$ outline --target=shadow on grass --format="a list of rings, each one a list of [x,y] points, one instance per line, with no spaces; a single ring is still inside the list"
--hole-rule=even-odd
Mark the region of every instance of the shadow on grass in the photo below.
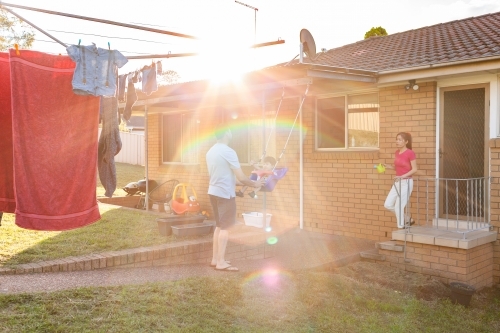
[[[155,245],[175,241],[173,236],[167,237],[160,235],[156,221],[158,214],[151,214],[144,211],[112,206],[100,206],[101,219],[93,224],[73,230],[57,232],[36,231],[21,229],[14,224],[14,217],[6,220],[2,228],[6,228],[8,232],[2,236],[3,246],[0,264],[6,266],[43,261],[73,256],[78,256],[109,251]]]

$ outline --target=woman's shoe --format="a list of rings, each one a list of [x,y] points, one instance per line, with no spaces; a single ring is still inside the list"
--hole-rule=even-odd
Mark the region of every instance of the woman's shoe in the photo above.
[[[406,221],[405,225],[408,226],[414,225],[415,224],[415,220],[412,218],[411,217],[409,221]]]

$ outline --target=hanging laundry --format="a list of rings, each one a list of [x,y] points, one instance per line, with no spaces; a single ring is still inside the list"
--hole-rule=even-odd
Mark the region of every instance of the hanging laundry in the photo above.
[[[14,182],[13,165],[13,151],[12,122],[11,99],[10,68],[9,57],[9,53],[0,53],[0,136],[0,197],[0,212],[15,213],[15,207]]]
[[[118,127],[119,123],[117,115],[118,113],[118,105],[116,97],[101,97],[100,102],[100,108],[102,112],[102,128],[98,144],[98,168],[100,180],[105,189],[105,196],[112,197],[117,185],[116,174],[116,168],[114,160],[114,156],[118,154],[122,148],[122,144]]]
[[[157,61],[156,65],[157,69],[157,75],[162,75],[162,63],[161,61]]]
[[[67,230],[87,225],[101,219],[96,198],[96,177],[99,98],[91,96],[80,96],[72,93],[71,84],[75,64],[68,56],[52,55],[34,51],[22,50],[18,56],[15,50],[10,50],[10,68],[11,78],[15,197],[16,201],[16,224],[22,228],[38,230]]]
[[[126,104],[125,108],[123,112],[123,117],[125,120],[129,120],[131,116],[133,104],[138,100],[135,87],[131,80],[129,80],[127,89],[126,100]]]
[[[116,96],[116,92],[117,68],[122,68],[129,60],[117,50],[109,50],[101,48],[97,48],[95,44],[86,46],[78,45],[70,45],[66,50],[71,59],[76,62],[72,84],[74,93],[80,95],[108,96],[109,97]]]
[[[142,92],[146,94],[146,95],[150,95],[153,92],[157,91],[158,89],[156,77],[156,65],[154,62],[151,66],[147,66],[143,67],[142,72]]]
[[[119,75],[118,80],[118,90],[117,97],[119,102],[125,102],[125,98],[126,98],[125,94],[125,90],[128,74],[122,74],[124,75]]]
[[[142,81],[142,75],[141,71],[135,71],[132,77],[132,81],[133,83],[137,83]]]

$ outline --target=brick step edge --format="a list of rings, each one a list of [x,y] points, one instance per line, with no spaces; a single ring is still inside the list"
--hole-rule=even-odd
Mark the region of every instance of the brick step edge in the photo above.
[[[189,240],[185,241],[131,249],[104,252],[97,254],[69,257],[42,262],[22,264],[12,267],[0,267],[0,275],[26,274],[35,273],[79,271],[84,271],[115,267],[123,268],[156,266],[174,264],[210,263],[212,256],[212,240]],[[231,238],[228,243],[226,251],[226,259],[261,259],[275,257],[276,245],[268,244],[262,234],[244,233]],[[250,240],[246,245],[243,240]]]
[[[397,245],[397,243],[393,241],[387,241],[383,242],[377,242],[375,246],[376,246],[377,249],[392,251],[399,252],[403,252],[404,250],[404,246],[402,245]]]
[[[378,250],[372,250],[368,251],[364,251],[359,254],[362,260],[364,259],[371,260],[381,261],[385,261],[385,256],[380,254],[378,254]]]

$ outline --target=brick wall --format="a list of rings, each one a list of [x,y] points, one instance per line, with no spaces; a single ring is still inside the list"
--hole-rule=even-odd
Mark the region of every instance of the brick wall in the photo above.
[[[416,153],[419,170],[418,176],[435,177],[436,95],[436,82],[421,83],[419,91],[406,91],[404,85],[381,88],[379,92],[380,116],[380,151],[374,152],[314,152],[314,104],[308,104],[303,119],[309,131],[304,143],[305,159],[305,211],[305,228],[312,231],[377,240],[389,239],[390,232],[396,228],[395,215],[383,209],[383,203],[392,184],[393,172],[378,174],[373,168],[373,164],[393,162],[395,147],[395,135],[401,131],[411,132],[413,139],[413,149]]]
[[[380,88],[380,152],[318,152],[314,151],[315,107],[315,98],[308,98],[303,106],[304,140],[304,228],[311,231],[378,240],[389,239],[390,233],[396,227],[395,216],[383,208],[383,203],[392,183],[393,173],[379,174],[372,168],[375,163],[392,163],[395,149],[395,137],[398,131],[408,131],[412,133],[420,171],[419,175],[434,177],[435,167],[434,159],[436,128],[436,82],[419,83],[419,91],[405,91],[404,85],[384,88]],[[182,182],[190,182],[198,192],[198,198],[203,210],[210,210],[210,205],[206,193],[208,181],[208,172],[206,168],[205,153],[215,142],[210,134],[217,118],[209,108],[197,112],[200,123],[200,149],[199,164],[194,166],[164,165],[161,161],[161,115],[148,115],[149,140],[148,144],[149,162],[149,178],[160,182],[164,180],[175,178]],[[298,226],[299,222],[299,135],[297,122],[280,165],[289,167],[289,171],[272,192],[266,195],[266,210],[273,214],[272,223],[277,223]],[[299,107],[300,101],[298,97],[284,100],[279,113],[276,148],[278,156],[284,146]],[[263,196],[262,192],[258,201],[247,198],[238,199],[238,216],[247,211],[263,211]],[[251,112],[261,114],[261,110],[257,105]],[[249,174],[252,168],[244,167],[244,172]]]
[[[379,88],[380,120],[380,150],[373,152],[317,152],[314,148],[315,132],[315,98],[307,98],[303,108],[304,140],[304,228],[311,231],[383,241],[389,239],[396,228],[395,216],[382,207],[392,183],[394,173],[377,174],[372,165],[379,163],[392,163],[395,149],[395,135],[401,131],[411,132],[413,139],[413,150],[417,153],[418,177],[435,178],[436,125],[436,82],[419,82],[419,91],[405,90],[404,85]],[[149,162],[149,177],[159,182],[173,178],[192,184],[196,190],[202,210],[211,210],[207,194],[208,175],[204,154],[216,142],[210,133],[217,120],[211,109],[202,109],[197,115],[200,122],[200,147],[199,164],[191,166],[166,165],[161,162],[161,115],[148,116],[149,139],[148,144]],[[289,172],[278,184],[272,193],[266,193],[266,211],[273,214],[272,223],[299,226],[299,139],[297,122],[280,165],[289,167]],[[278,155],[284,146],[299,107],[299,97],[284,100],[281,108],[278,121],[276,150]],[[249,211],[263,211],[263,196],[262,192],[257,201],[247,198],[237,198],[238,214]],[[498,182],[492,185],[492,223],[498,229],[500,225],[500,186]],[[491,172],[493,177],[500,177],[500,144],[494,141],[491,145]],[[495,283],[500,283],[500,245],[498,241],[493,247],[493,267]],[[416,208],[418,185],[416,183],[410,204]],[[260,106],[248,106],[250,112],[261,114]],[[250,175],[251,167],[242,167],[245,173]]]
[[[65,257],[65,258],[26,264],[21,264],[14,267],[0,267],[0,276],[3,275],[50,272],[77,271],[92,270],[106,268],[123,268],[186,264],[209,263],[212,258],[212,241],[210,237],[187,240],[182,240],[153,246],[122,250],[112,251],[75,257]],[[245,259],[261,259],[274,257],[276,253],[276,246],[267,243],[268,234],[252,232],[232,233],[227,245],[226,254],[226,259],[236,260]]]
[[[432,245],[407,242],[406,247],[408,263],[404,261],[404,253],[380,249],[378,253],[385,256],[385,261],[380,261],[380,263],[396,267],[400,269],[419,273],[440,279],[444,283],[448,284],[451,282],[458,281],[470,284],[474,286],[478,289],[491,286],[493,281],[492,275],[493,269],[494,245],[489,243],[470,249],[462,249]],[[404,246],[404,241],[396,241],[397,245]]]
[[[154,115],[148,116],[148,125],[149,135],[148,148],[149,178],[155,180],[159,183],[169,179],[176,179],[182,182],[190,183],[196,190],[201,209],[211,212],[211,208],[208,197],[206,194],[209,180],[205,157],[206,153],[215,142],[213,135],[213,127],[217,121],[212,109],[203,109],[198,115],[200,120],[199,131],[200,143],[199,165],[171,165],[163,164],[161,160],[161,115]],[[259,193],[259,199],[254,200],[249,197],[237,198],[238,215],[241,219],[242,212],[256,211],[263,212],[263,199],[266,195],[266,212],[273,214],[272,219],[273,223],[288,224],[298,227],[299,219],[299,207],[298,202],[299,190],[298,183],[299,179],[298,158],[298,124],[291,137],[284,156],[278,166],[287,166],[290,170],[284,178],[280,180],[278,184],[272,192],[264,193]],[[277,134],[276,151],[278,157],[286,142],[290,129],[298,110],[299,103],[298,99],[285,99],[279,112],[280,120],[276,130]],[[258,105],[248,111],[260,115],[262,111]],[[253,167],[243,166],[243,171],[249,175]]]

